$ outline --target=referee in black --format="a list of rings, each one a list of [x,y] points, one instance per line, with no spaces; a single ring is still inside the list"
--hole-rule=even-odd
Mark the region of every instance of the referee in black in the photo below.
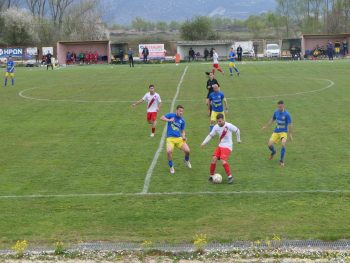
[[[206,103],[208,107],[208,116],[210,117],[211,115],[212,107],[209,100],[209,96],[213,91],[214,93],[213,87],[215,84],[219,86],[220,87],[219,83],[218,82],[215,78],[213,73],[211,72],[207,75],[209,75],[209,79],[208,79],[206,87],[208,92],[206,100]]]

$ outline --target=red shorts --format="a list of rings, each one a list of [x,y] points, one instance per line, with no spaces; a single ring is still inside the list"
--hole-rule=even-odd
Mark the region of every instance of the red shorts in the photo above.
[[[213,156],[214,156],[218,158],[218,160],[222,160],[227,161],[231,153],[231,150],[227,148],[219,147],[217,147],[214,152]]]
[[[213,64],[213,67],[217,69],[219,68],[219,64]]]
[[[147,112],[147,121],[156,121],[157,116],[157,112]]]

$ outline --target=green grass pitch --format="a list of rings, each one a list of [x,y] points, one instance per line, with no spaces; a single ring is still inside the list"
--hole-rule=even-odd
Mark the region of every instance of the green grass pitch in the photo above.
[[[1,117],[0,136],[0,246],[5,247],[19,239],[25,239],[34,244],[52,244],[56,239],[74,243],[82,241],[118,241],[190,242],[195,234],[206,234],[210,241],[256,240],[277,235],[284,239],[324,239],[329,240],[350,238],[350,173],[349,106],[350,100],[349,71],[350,61],[333,62],[266,62],[237,64],[242,73],[240,77],[216,75],[229,102],[230,111],[227,119],[241,129],[242,144],[235,146],[230,162],[236,180],[234,185],[222,184],[213,186],[207,182],[211,155],[218,141],[214,139],[204,150],[199,147],[209,131],[209,120],[204,102],[206,94],[205,85],[207,78],[204,73],[212,68],[210,64],[153,65],[138,65],[131,69],[127,66],[99,66],[69,67],[52,71],[18,68],[16,72],[16,85],[0,89],[0,113]],[[187,65],[188,69],[184,77],[176,103],[185,106],[186,131],[191,152],[192,171],[182,164],[183,154],[176,150],[174,154],[176,175],[169,174],[165,152],[163,148],[153,172],[148,192],[159,195],[136,195],[143,190],[145,177],[159,145],[165,123],[158,121],[156,138],[149,138],[150,128],[145,119],[146,104],[131,109],[130,104],[143,96],[152,82],[164,101],[159,117],[168,112],[181,77]],[[269,152],[266,145],[273,128],[261,132],[262,127],[271,116],[278,99],[283,99],[294,123],[294,141],[287,144],[286,167],[278,167],[278,159],[267,161]],[[219,164],[217,172],[224,174],[223,168]],[[228,73],[227,63],[221,64]],[[30,198],[34,195],[52,196]],[[98,196],[85,194],[112,194]]]

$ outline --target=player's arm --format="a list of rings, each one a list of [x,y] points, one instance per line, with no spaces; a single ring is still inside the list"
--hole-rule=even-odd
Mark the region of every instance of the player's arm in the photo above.
[[[174,118],[167,118],[167,115],[163,115],[160,119],[163,121],[168,122],[173,122],[174,120]]]
[[[293,140],[293,135],[292,134],[293,130],[293,126],[291,122],[288,126],[288,137],[289,137],[292,142]]]
[[[263,130],[271,126],[271,125],[274,121],[274,120],[272,117],[268,122],[267,124],[262,127]]]
[[[223,100],[225,108],[225,111],[228,112],[229,108],[228,110],[228,105],[227,100],[225,97]]]
[[[209,143],[210,140],[214,137],[216,132],[215,127],[215,125],[212,131],[211,131],[209,135],[205,138],[201,145],[201,148],[204,148],[205,145]]]
[[[236,139],[237,143],[241,143],[240,130],[239,128],[234,125],[233,125],[229,127],[231,131],[235,133],[236,135]]]
[[[144,101],[143,97],[142,99],[141,99],[138,101],[132,104],[132,107],[134,107],[138,105]]]

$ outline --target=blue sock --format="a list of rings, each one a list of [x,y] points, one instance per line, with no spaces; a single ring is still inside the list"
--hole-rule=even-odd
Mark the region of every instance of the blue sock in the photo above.
[[[14,78],[12,78],[11,83],[12,81],[12,87],[14,84]]]
[[[238,69],[236,67],[234,68],[237,73],[239,73]]]
[[[271,146],[269,146],[269,148],[272,154],[275,154],[276,152],[276,151],[273,145]]]
[[[280,159],[283,163],[285,154],[286,148],[285,147],[282,147],[281,152],[281,159]]]
[[[189,156],[185,156],[185,161],[189,161],[190,157]]]
[[[233,72],[233,71],[231,67],[229,69],[231,75]]]
[[[5,78],[5,80],[4,85],[7,86],[7,78]]]
[[[169,167],[173,167],[173,163],[172,160],[170,160],[168,161]]]
[[[212,125],[210,125],[210,133],[212,131],[214,126]]]

